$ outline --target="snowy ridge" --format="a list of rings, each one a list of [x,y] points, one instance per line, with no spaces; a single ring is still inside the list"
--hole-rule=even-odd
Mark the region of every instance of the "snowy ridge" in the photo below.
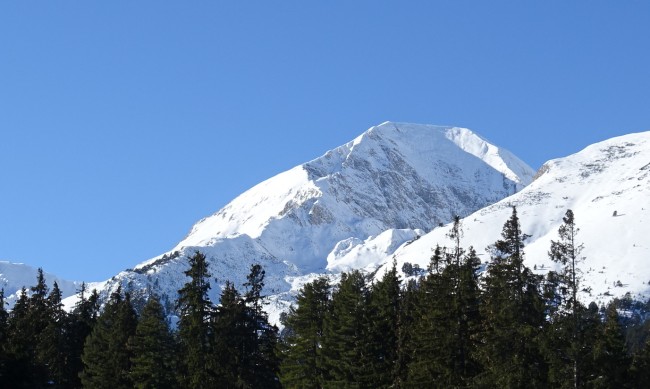
[[[28,295],[30,292],[29,288],[35,285],[37,281],[37,268],[21,263],[14,263],[7,261],[0,261],[0,289],[4,289],[4,296],[9,306],[12,306],[18,298],[22,287],[27,289]],[[74,295],[82,282],[71,281],[65,280],[50,273],[44,271],[43,276],[50,291],[55,281],[62,293],[63,298]]]
[[[615,138],[592,145],[569,157],[549,161],[541,168],[535,181],[520,192],[474,213],[462,219],[464,246],[473,245],[484,262],[490,259],[484,248],[500,238],[502,226],[510,215],[512,205],[517,206],[523,232],[532,235],[526,242],[526,264],[543,274],[556,266],[547,256],[551,240],[557,240],[557,230],[567,209],[573,209],[577,226],[581,229],[576,239],[584,244],[582,269],[584,278],[582,286],[586,290],[581,297],[585,302],[596,301],[602,302],[629,292],[632,296],[642,299],[650,296],[650,172],[650,131]],[[433,246],[452,245],[446,235],[449,231],[450,224],[432,231],[411,245],[402,247],[383,259],[384,267],[396,256],[399,269],[404,262],[416,263],[423,267],[427,266]]]
[[[326,153],[318,158],[266,180],[240,195],[218,212],[198,222],[173,250],[119,274],[104,283],[101,292],[105,297],[120,284],[136,298],[155,292],[165,301],[172,301],[185,281],[186,257],[198,250],[206,254],[214,279],[211,297],[216,301],[223,283],[228,279],[241,286],[252,263],[260,263],[267,272],[265,292],[271,296],[271,318],[275,317],[288,306],[295,286],[301,284],[302,278],[321,273],[337,274],[342,270],[362,266],[376,267],[379,261],[401,246],[439,225],[451,221],[456,214],[467,215],[517,192],[532,180],[533,171],[521,161],[466,129],[416,124],[386,122],[370,129],[352,141]]]

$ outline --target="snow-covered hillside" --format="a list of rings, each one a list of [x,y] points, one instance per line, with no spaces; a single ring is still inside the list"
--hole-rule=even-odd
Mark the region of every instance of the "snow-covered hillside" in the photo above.
[[[551,240],[558,240],[557,230],[567,209],[572,209],[579,229],[578,241],[584,244],[582,255],[586,258],[580,266],[584,274],[583,288],[592,288],[590,293],[584,292],[581,298],[586,302],[607,300],[614,296],[621,296],[628,292],[635,298],[648,298],[650,290],[650,131],[618,137],[592,145],[571,156],[550,161],[541,168],[534,182],[520,192],[474,213],[462,219],[464,234],[462,241],[465,246],[474,245],[484,262],[490,259],[484,249],[499,238],[503,225],[511,214],[511,206],[516,205],[524,233],[533,235],[526,242],[526,264],[541,273],[555,267],[547,255]],[[446,236],[450,226],[445,225],[385,256],[383,261],[386,267],[395,255],[400,269],[405,261],[426,268],[435,245],[452,245]]]
[[[13,263],[6,261],[0,261],[0,289],[4,289],[5,299],[9,306],[12,306],[19,296],[22,286],[26,287],[28,292],[30,287],[35,285],[37,281],[37,269],[28,265],[20,263]],[[62,279],[50,273],[43,272],[48,288],[52,288],[54,282],[57,282],[64,298],[73,295],[81,284],[81,282],[70,281]]]
[[[370,129],[352,141],[314,160],[289,170],[263,182],[244,193],[213,215],[198,222],[187,236],[171,251],[123,272],[102,284],[104,296],[119,284],[136,296],[153,292],[168,300],[175,298],[176,292],[186,280],[182,272],[187,268],[186,257],[198,249],[208,257],[212,274],[218,280],[213,286],[213,299],[220,293],[217,286],[229,279],[241,286],[251,263],[261,263],[267,273],[265,293],[275,296],[276,305],[269,308],[277,313],[291,301],[287,295],[302,277],[329,271],[336,272],[361,265],[372,265],[404,243],[450,220],[455,214],[467,215],[517,192],[531,181],[534,171],[510,153],[491,144],[469,130],[460,128],[387,122]],[[375,246],[373,257],[356,246],[390,240]]]

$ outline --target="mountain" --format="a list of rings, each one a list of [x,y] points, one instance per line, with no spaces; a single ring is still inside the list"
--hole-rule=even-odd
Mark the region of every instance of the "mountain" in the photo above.
[[[37,281],[37,269],[28,265],[20,263],[13,263],[6,261],[0,261],[0,289],[4,289],[6,301],[11,307],[18,298],[20,291],[23,286],[27,288],[28,292],[30,287],[35,285]],[[70,296],[74,295],[82,282],[71,281],[65,280],[50,273],[43,272],[47,286],[51,289],[54,282],[57,282],[64,298]]]
[[[466,246],[473,245],[485,263],[490,258],[485,248],[499,239],[503,225],[511,214],[511,206],[516,205],[523,232],[532,235],[526,242],[525,263],[539,273],[544,273],[557,266],[547,257],[551,240],[558,240],[557,232],[567,208],[573,210],[579,231],[577,241],[585,245],[582,254],[584,261],[580,266],[584,276],[582,298],[587,304],[591,301],[604,302],[615,296],[623,296],[627,293],[636,298],[643,299],[650,297],[650,188],[650,131],[618,137],[592,145],[573,155],[547,162],[539,171],[534,181],[520,192],[462,218],[463,235],[462,244]],[[450,224],[432,231],[416,240],[374,260],[375,266],[381,262],[386,268],[395,256],[400,269],[406,261],[426,269],[434,246],[452,245],[446,235],[450,229]],[[368,251],[363,245],[357,251]]]
[[[245,192],[216,213],[196,223],[188,235],[172,250],[127,270],[104,282],[91,285],[98,288],[104,296],[120,284],[136,298],[154,292],[169,306],[186,279],[182,272],[188,267],[186,258],[198,250],[207,255],[211,273],[221,286],[228,279],[241,286],[252,263],[260,263],[266,271],[266,293],[272,296],[273,303],[269,310],[276,313],[285,308],[291,300],[289,293],[312,274],[328,272],[336,273],[362,263],[375,265],[377,259],[390,253],[406,242],[452,220],[455,215],[468,215],[519,191],[531,182],[534,171],[523,162],[507,151],[499,148],[467,129],[461,128],[386,122],[371,128],[354,140],[315,159],[271,178]],[[369,258],[354,248],[372,241],[379,236],[389,240],[375,258]],[[212,298],[217,299],[220,290],[213,282]],[[355,261],[345,260],[355,254]]]

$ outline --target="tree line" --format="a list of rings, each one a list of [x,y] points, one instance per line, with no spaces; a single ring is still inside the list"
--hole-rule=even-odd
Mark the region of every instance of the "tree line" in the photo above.
[[[211,278],[205,255],[199,252],[188,258],[187,283],[178,292],[173,325],[158,298],[152,295],[138,314],[128,292],[116,289],[100,310],[100,297],[82,285],[77,303],[69,313],[63,309],[60,290],[55,282],[50,292],[39,268],[36,284],[28,291],[24,287],[12,311],[5,310],[4,295],[0,289],[0,387],[19,388],[459,388],[650,388],[650,323],[633,314],[620,315],[619,311],[633,312],[649,305],[627,299],[614,301],[604,308],[592,303],[586,306],[579,301],[582,256],[573,212],[567,211],[548,253],[559,269],[540,276],[524,265],[524,242],[528,236],[523,233],[515,207],[498,240],[489,247],[490,261],[484,269],[474,249],[461,247],[462,225],[457,217],[449,233],[450,247],[436,247],[424,274],[402,281],[394,263],[378,280],[359,271],[343,273],[337,284],[322,276],[302,286],[291,309],[281,317],[283,332],[269,322],[264,307],[264,271],[260,265],[252,265],[242,293],[229,281],[222,288],[219,305],[208,299]]]
[[[185,273],[190,279],[178,293],[176,308],[178,321],[172,326],[162,304],[156,296],[151,295],[138,316],[129,293],[119,288],[112,293],[100,312],[100,298],[96,291],[89,294],[84,284],[81,288],[78,301],[69,313],[63,309],[60,290],[55,282],[49,294],[42,270],[38,270],[37,283],[29,292],[24,288],[10,313],[5,308],[4,295],[0,290],[0,388],[92,388],[103,389],[138,388],[279,388],[278,328],[270,324],[263,308],[264,271],[260,265],[252,265],[242,294],[228,281],[223,289],[218,306],[209,300],[210,276],[205,255],[197,251],[189,260],[189,268]]]
[[[537,274],[524,265],[524,244],[528,236],[522,232],[516,208],[512,209],[512,214],[503,227],[501,238],[489,246],[490,262],[483,269],[475,249],[461,247],[462,228],[459,217],[455,220],[448,236],[452,243],[449,247],[436,247],[424,275],[401,280],[395,264],[374,283],[358,270],[343,274],[337,286],[333,286],[327,278],[319,278],[305,285],[297,296],[296,304],[283,319],[285,328],[281,344],[280,380],[288,388],[650,388],[650,324],[637,314],[625,314],[649,305],[632,301],[630,296],[600,308],[593,302],[585,306],[577,299],[581,289],[581,246],[577,239],[578,231],[572,210],[567,211],[558,232],[558,240],[552,242],[548,256],[557,263],[557,270],[544,275]],[[411,266],[411,274],[418,274]]]

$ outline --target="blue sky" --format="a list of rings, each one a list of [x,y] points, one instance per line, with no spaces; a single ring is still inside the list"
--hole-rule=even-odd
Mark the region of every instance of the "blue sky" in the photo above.
[[[575,152],[591,143],[621,134],[650,130],[650,1],[369,1],[191,1],[111,1],[3,2],[0,6],[0,259],[32,264],[71,280],[102,280],[172,248],[197,220],[216,211],[244,190],[269,177],[318,156],[386,120],[455,125],[471,128],[497,145],[505,147],[536,168],[546,160]]]

